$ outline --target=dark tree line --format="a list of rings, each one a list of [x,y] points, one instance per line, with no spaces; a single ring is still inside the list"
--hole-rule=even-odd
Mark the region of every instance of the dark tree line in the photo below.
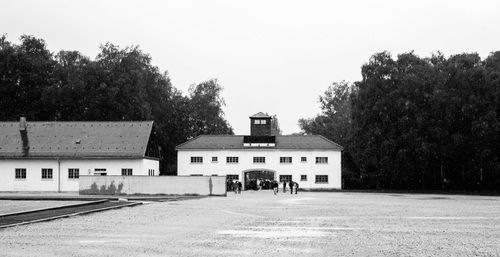
[[[187,97],[173,86],[167,74],[151,64],[151,57],[136,47],[119,48],[118,46],[108,43],[100,47],[100,53],[92,60],[76,51],[63,51],[53,54],[47,49],[45,41],[31,36],[22,36],[19,44],[10,43],[4,34],[0,39],[0,120],[18,120],[20,116],[26,116],[29,121],[107,121],[134,120],[155,120],[155,137],[161,148],[161,173],[166,174],[175,174],[176,157],[175,146],[192,137],[202,134],[233,134],[232,128],[224,118],[222,109],[224,102],[220,95],[222,89],[215,79],[191,86]]]
[[[499,191],[500,187],[500,51],[492,53],[483,61],[477,54],[459,54],[446,58],[439,53],[428,58],[420,58],[412,52],[398,55],[395,61],[388,52],[378,53],[372,56],[367,64],[361,66],[362,80],[351,84],[346,82],[334,83],[320,98],[322,114],[312,119],[302,119],[298,122],[305,133],[324,135],[344,146],[343,159],[343,180],[345,188],[452,190],[486,190]]]

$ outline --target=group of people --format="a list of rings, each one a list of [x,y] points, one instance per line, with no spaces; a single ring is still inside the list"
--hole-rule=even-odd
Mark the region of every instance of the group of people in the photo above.
[[[289,181],[282,181],[283,187],[283,193],[286,193],[286,189],[287,185],[287,183],[290,189],[290,194],[291,194],[295,193],[296,195],[299,188],[299,184],[298,183],[291,180]],[[276,188],[274,188],[275,194],[276,194],[278,190],[278,185],[276,180]]]
[[[242,183],[238,180],[227,180],[226,187],[227,191],[234,191],[235,194],[241,194],[242,187]]]
[[[279,192],[279,182],[275,180],[264,180],[258,179],[249,184],[250,188],[255,190],[270,189],[272,188],[275,195]],[[242,189],[242,185],[241,181],[237,180],[227,180],[226,187],[227,191],[234,191],[235,194],[241,194]],[[299,183],[292,181],[286,181],[282,181],[283,187],[283,193],[287,193],[287,185],[290,190],[290,194],[297,194],[299,187]]]
[[[263,180],[265,179],[258,178],[260,179],[252,179],[248,181],[248,187],[247,189],[257,190],[261,190],[272,189],[272,181],[268,179]]]

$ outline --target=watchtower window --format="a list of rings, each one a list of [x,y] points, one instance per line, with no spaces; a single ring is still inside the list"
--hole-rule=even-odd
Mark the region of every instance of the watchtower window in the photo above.
[[[267,124],[267,120],[263,119],[262,120],[258,119],[255,119],[254,122],[254,124],[260,125],[264,125]]]

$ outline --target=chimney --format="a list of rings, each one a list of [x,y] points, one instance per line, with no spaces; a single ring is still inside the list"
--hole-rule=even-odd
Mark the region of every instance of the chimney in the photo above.
[[[20,134],[21,134],[22,144],[23,156],[28,156],[29,154],[29,145],[27,129],[27,124],[25,116],[20,118],[19,126]]]

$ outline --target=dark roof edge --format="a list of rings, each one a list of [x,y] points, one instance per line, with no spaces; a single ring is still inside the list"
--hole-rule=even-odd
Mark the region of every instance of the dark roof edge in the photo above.
[[[229,137],[245,137],[242,135],[206,135],[202,134],[195,137],[185,142],[180,144],[175,147],[175,150],[190,150],[199,149],[203,150],[208,149],[220,149],[218,148],[180,148],[183,146],[203,136],[217,136],[222,137],[220,136]],[[279,135],[275,137],[289,137],[300,136],[307,137],[314,136],[319,137],[328,142],[334,145],[339,148],[340,151],[343,151],[344,149],[342,146],[325,137],[321,135]],[[282,148],[277,147],[272,149],[300,149],[298,148]],[[241,148],[230,148],[233,149],[248,149],[243,147]],[[331,149],[334,150],[338,150],[336,149]],[[325,148],[321,148],[322,150]],[[227,148],[222,148],[225,149]]]
[[[329,139],[324,136],[320,135],[316,135],[318,136],[330,143],[340,148],[340,151],[343,151],[344,149],[342,146],[336,143]]]
[[[148,135],[148,141],[147,139],[146,144],[144,148],[143,157],[146,157],[146,154],[148,149],[149,141],[151,138],[151,134],[153,130],[154,121],[150,121],[151,123],[151,124]]]
[[[189,143],[198,138],[202,136],[207,136],[202,134],[200,135],[199,135],[186,141],[186,142],[180,144],[175,147],[175,150],[177,150],[184,145]]]
[[[31,156],[27,157],[23,156],[0,156],[0,160],[19,159],[56,159],[54,160],[61,159],[65,160],[68,159],[142,159],[159,160],[159,158],[144,156]]]
[[[235,148],[183,148],[177,149],[175,150],[182,151],[203,150],[288,150],[307,151],[319,151],[317,150],[324,151],[341,151],[344,149],[328,148],[295,148],[275,147],[239,147]]]

